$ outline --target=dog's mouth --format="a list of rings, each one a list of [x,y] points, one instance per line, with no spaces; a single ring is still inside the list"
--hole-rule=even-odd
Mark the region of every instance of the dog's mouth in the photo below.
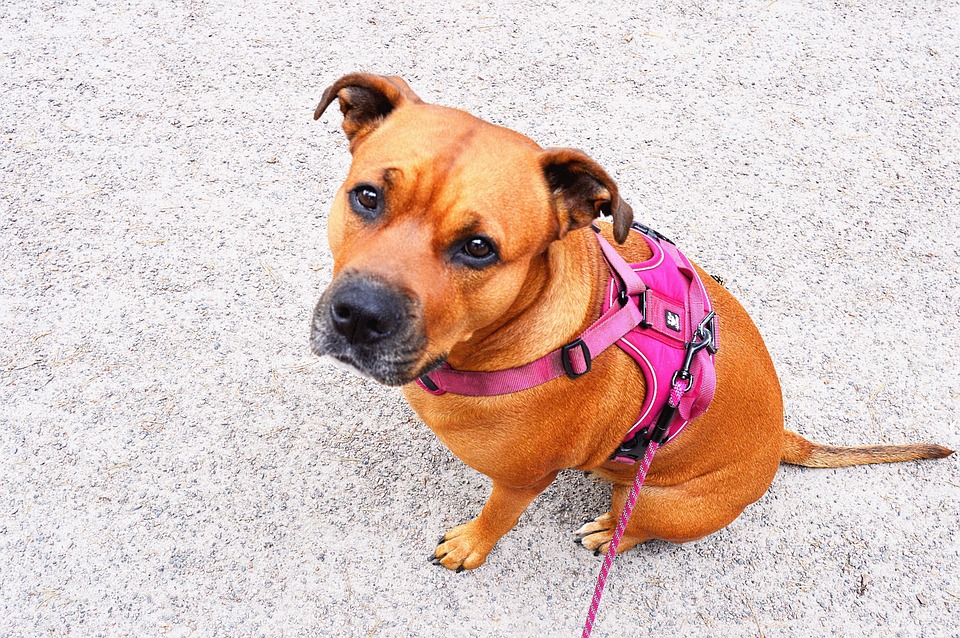
[[[416,357],[413,361],[405,360],[393,360],[383,357],[369,356],[346,349],[342,350],[331,350],[325,347],[326,341],[314,328],[311,337],[311,351],[327,363],[361,377],[372,379],[384,385],[399,387],[412,382],[421,376],[440,368],[447,359],[441,356],[419,366],[420,357]]]
[[[373,366],[365,362],[360,362],[349,353],[341,353],[337,354],[320,352],[312,346],[313,352],[325,362],[358,376],[371,379],[384,385],[399,387],[412,382],[418,378],[439,368],[445,363],[446,358],[442,356],[431,360],[421,366],[406,367],[402,365],[394,365],[389,362],[375,362]]]
[[[337,279],[325,292],[316,305],[311,324],[310,346],[314,353],[339,367],[389,386],[402,386],[441,366],[446,357],[431,358],[425,362],[426,338],[416,300],[383,282],[365,277],[348,275]]]

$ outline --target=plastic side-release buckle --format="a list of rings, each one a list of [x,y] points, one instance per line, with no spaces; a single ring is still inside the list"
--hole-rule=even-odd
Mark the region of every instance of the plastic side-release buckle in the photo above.
[[[648,235],[649,237],[675,245],[674,242],[659,232],[639,222],[633,221],[632,227],[644,234]]]
[[[576,379],[591,371],[592,365],[592,357],[589,348],[582,338],[577,339],[561,347],[561,353],[560,357],[563,368],[568,377],[572,379]],[[573,363],[570,357],[570,352],[575,348],[580,348],[584,361],[585,367],[582,372],[576,372],[573,366]]]
[[[610,457],[615,460],[629,459],[631,462],[635,462],[644,456],[649,445],[654,442],[660,445],[664,443],[668,437],[669,428],[678,409],[667,404],[662,410],[655,424],[644,428],[636,432],[630,439],[623,441]]]
[[[616,451],[609,457],[614,460],[635,462],[643,457],[649,444],[648,433],[648,428],[643,428],[637,432],[629,439],[620,443]]]

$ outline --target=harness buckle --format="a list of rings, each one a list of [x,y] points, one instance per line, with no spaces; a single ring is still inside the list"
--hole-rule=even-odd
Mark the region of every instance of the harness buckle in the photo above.
[[[612,459],[623,458],[631,459],[634,463],[644,456],[651,443],[661,445],[667,440],[670,426],[678,409],[668,404],[664,406],[655,423],[636,432],[629,440],[622,442],[611,457]]]
[[[592,357],[589,348],[582,338],[577,339],[561,347],[560,359],[565,372],[570,379],[576,379],[591,371],[592,363]],[[575,348],[580,348],[585,364],[585,369],[579,373],[574,370],[573,363],[570,357],[570,352]]]
[[[693,337],[700,340],[705,345],[699,345],[696,349],[706,348],[710,354],[716,354],[719,347],[717,329],[717,321],[718,317],[715,311],[711,310],[704,318],[698,326]]]
[[[634,463],[644,456],[647,448],[650,442],[648,438],[648,428],[644,428],[635,433],[628,441],[621,442],[617,449],[611,456],[612,459],[623,458],[629,459]]]
[[[716,341],[714,336],[716,312],[711,310],[702,320],[695,330],[691,341],[687,343],[685,360],[682,370],[689,372],[690,366],[694,355],[701,350],[706,349],[712,353],[716,353]]]

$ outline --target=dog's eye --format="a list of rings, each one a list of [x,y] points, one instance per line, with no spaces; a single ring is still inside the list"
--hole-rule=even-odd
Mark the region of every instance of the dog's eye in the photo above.
[[[374,211],[378,205],[378,194],[374,189],[367,187],[362,187],[356,191],[358,201],[363,207]]]
[[[352,190],[350,196],[350,201],[352,209],[359,215],[365,219],[371,220],[379,216],[381,210],[382,198],[379,189],[374,186],[367,184],[361,184]]]
[[[467,242],[464,246],[464,251],[470,256],[476,259],[483,259],[487,257],[493,252],[493,248],[489,241],[484,238],[476,237],[467,241]]]
[[[496,247],[491,240],[483,236],[475,236],[467,239],[456,245],[452,254],[452,260],[457,263],[464,265],[473,269],[482,269],[497,262],[499,258]]]

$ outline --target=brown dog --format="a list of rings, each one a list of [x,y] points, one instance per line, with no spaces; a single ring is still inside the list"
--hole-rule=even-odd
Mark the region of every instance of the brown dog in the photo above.
[[[591,372],[574,380],[565,376],[521,392],[493,397],[433,396],[412,381],[446,362],[457,370],[496,371],[524,365],[572,340],[597,318],[609,273],[589,225],[601,214],[613,215],[612,235],[628,263],[648,259],[651,249],[628,230],[634,214],[607,173],[584,153],[571,149],[542,149],[527,137],[453,109],[423,103],[401,78],[352,73],[326,89],[314,118],[338,98],[354,162],[330,212],[328,234],[334,260],[334,279],[315,308],[311,338],[312,349],[382,383],[399,386],[420,417],[459,458],[493,480],[492,493],[478,517],[447,532],[434,553],[439,563],[450,569],[476,568],[562,468],[589,469],[613,484],[611,509],[578,531],[586,548],[605,551],[638,466],[607,461],[636,417],[644,396],[644,376],[626,353],[611,347],[595,358]],[[781,392],[772,361],[756,328],[742,306],[712,278],[701,275],[723,325],[722,351],[716,357],[717,390],[709,411],[657,454],[621,544],[621,551],[652,538],[679,543],[697,539],[725,527],[767,490],[781,462],[826,467],[944,457],[952,451],[933,445],[834,447],[815,444],[784,428]]]

